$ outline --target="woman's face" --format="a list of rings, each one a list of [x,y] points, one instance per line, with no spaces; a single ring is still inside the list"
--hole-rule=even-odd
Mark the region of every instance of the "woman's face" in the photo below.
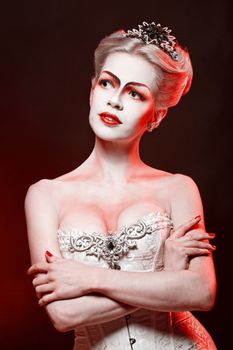
[[[106,60],[98,78],[91,90],[90,101],[90,110],[89,119],[91,127],[97,136],[106,140],[132,140],[143,134],[146,129],[147,123],[151,120],[154,115],[155,101],[154,99],[155,73],[152,65],[141,56],[118,52],[109,55]]]

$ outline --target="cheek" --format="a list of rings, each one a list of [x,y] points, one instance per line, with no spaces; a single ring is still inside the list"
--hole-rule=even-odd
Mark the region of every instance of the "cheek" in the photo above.
[[[92,100],[90,106],[91,109],[100,109],[100,111],[103,111],[103,105],[107,105],[106,104],[109,98],[109,93],[107,91],[103,92],[103,91],[97,88],[93,91]]]
[[[141,108],[138,120],[139,121],[139,125],[142,126],[143,126],[148,123],[148,122],[151,118],[153,116],[154,110],[154,106],[155,105],[151,104],[147,107],[143,106],[145,108]]]
[[[95,89],[92,94],[91,106],[94,105],[98,102],[98,92],[95,90],[97,89]]]

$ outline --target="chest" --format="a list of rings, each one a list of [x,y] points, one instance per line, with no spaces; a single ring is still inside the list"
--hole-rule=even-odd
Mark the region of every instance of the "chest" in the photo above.
[[[68,185],[64,186],[59,193],[59,226],[71,228],[74,227],[86,232],[118,232],[122,226],[128,226],[144,215],[155,211],[170,212],[170,204],[165,190],[160,186],[156,185],[152,182],[146,182],[138,183],[136,184],[129,184],[116,187],[112,186],[104,186],[100,184],[92,183],[81,183],[73,185]]]

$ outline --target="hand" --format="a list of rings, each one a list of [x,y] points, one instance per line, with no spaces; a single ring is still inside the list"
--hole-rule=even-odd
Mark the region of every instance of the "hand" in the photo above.
[[[196,230],[191,232],[187,232],[192,229],[194,225],[200,221],[200,216],[199,216],[179,226],[169,237],[165,242],[164,253],[164,270],[180,270],[187,269],[189,265],[190,257],[208,255],[217,248],[216,247],[207,242],[202,240],[207,240],[215,238],[215,234],[211,233],[207,233],[200,230]]]
[[[51,255],[45,254],[46,262],[37,263],[31,266],[27,271],[28,275],[35,275],[35,276],[32,282],[35,288],[37,295],[40,299],[38,303],[42,306],[48,303],[56,300],[73,298],[89,293],[89,286],[88,284],[91,280],[95,269],[77,261],[72,259],[65,259]]]

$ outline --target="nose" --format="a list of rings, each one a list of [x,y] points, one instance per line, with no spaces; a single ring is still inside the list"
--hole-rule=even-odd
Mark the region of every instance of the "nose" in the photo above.
[[[113,108],[117,108],[119,110],[123,110],[123,105],[120,99],[120,94],[118,93],[116,93],[112,95],[109,99],[107,104],[113,107]]]

